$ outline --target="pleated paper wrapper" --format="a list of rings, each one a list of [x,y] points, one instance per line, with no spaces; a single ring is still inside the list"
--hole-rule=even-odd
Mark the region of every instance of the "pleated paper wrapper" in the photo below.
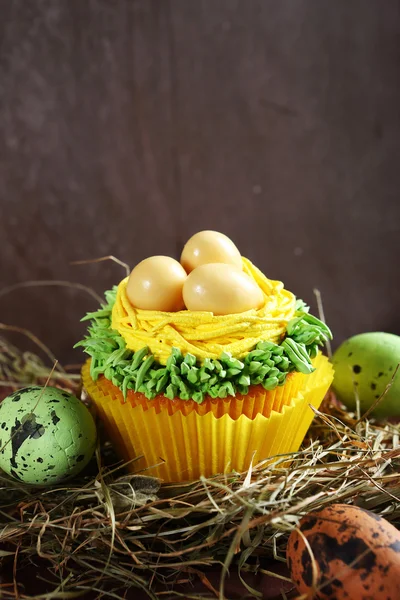
[[[119,389],[102,376],[95,382],[90,375],[90,360],[82,368],[83,384],[118,454],[126,461],[131,461],[128,466],[132,472],[142,472],[162,479],[166,482],[190,481],[200,477],[235,471],[242,472],[248,469],[250,465],[273,456],[298,451],[314,415],[310,405],[318,409],[333,379],[333,369],[326,357],[320,354],[312,361],[316,370],[310,375],[295,373],[289,375],[285,384],[272,391],[266,391],[260,386],[253,386],[248,395],[216,400],[209,398],[200,405],[193,401],[171,400],[161,396],[149,401],[141,394],[129,390],[126,401]]]

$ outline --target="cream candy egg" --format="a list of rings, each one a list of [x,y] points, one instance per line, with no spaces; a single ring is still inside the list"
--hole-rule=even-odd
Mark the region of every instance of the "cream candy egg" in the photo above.
[[[190,238],[184,247],[181,257],[181,263],[185,270],[189,273],[201,265],[211,263],[221,263],[235,265],[242,271],[242,261],[240,252],[232,241],[228,237],[221,233],[209,230],[205,230],[197,233]]]
[[[183,296],[186,307],[192,311],[202,311],[211,312],[215,315],[225,315],[239,313],[252,309],[259,309],[264,303],[264,296],[258,285],[246,274],[242,271],[238,270],[236,266],[222,263],[210,263],[198,267],[192,271],[185,281],[183,288]]]
[[[135,308],[148,310],[174,312],[184,309],[182,293],[182,288],[187,276],[186,272],[179,262],[170,257],[164,256],[152,256],[140,262],[132,271],[128,280],[126,291],[128,299]]]

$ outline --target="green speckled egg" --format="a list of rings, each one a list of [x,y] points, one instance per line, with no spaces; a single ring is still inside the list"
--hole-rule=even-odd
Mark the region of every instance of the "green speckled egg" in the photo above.
[[[22,389],[15,392],[0,403],[0,468],[17,479],[29,484],[50,485],[75,475],[84,468],[93,455],[96,442],[96,427],[92,416],[86,406],[73,395],[57,388],[36,386]]]
[[[400,361],[400,337],[392,334],[380,332],[372,332],[357,335],[347,340],[338,348],[333,357],[333,362],[335,373],[333,387],[338,396],[348,408],[354,410],[356,405],[354,389],[356,389],[360,400],[361,413],[366,412],[375,401],[379,398],[392,378],[396,368]],[[375,417],[383,417],[400,416],[400,371],[396,376],[391,387],[382,401],[372,413]]]

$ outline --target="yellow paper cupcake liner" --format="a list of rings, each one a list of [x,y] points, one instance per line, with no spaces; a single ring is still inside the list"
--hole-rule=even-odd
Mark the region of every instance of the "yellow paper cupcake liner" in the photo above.
[[[318,408],[333,379],[333,369],[326,357],[319,354],[314,361],[315,370],[312,374],[295,379],[274,390],[272,408],[267,416],[257,410],[263,403],[261,392],[251,394],[243,400],[243,405],[249,415],[249,397],[252,408],[250,417],[245,414],[229,415],[228,404],[220,400],[211,404],[210,410],[204,414],[191,409],[187,414],[181,410],[171,410],[151,401],[144,405],[130,401],[123,402],[120,391],[102,377],[95,383],[90,376],[90,363],[86,363],[82,371],[83,384],[93,402],[110,438],[121,457],[128,462],[137,457],[136,462],[130,463],[132,471],[136,472],[147,468],[147,474],[158,477],[168,482],[186,481],[225,472],[246,470],[250,465],[273,456],[297,451],[311,423],[314,414],[309,405]]]
[[[126,401],[123,397],[121,390],[104,377],[100,377],[97,382],[97,386],[104,396],[108,396],[121,403],[129,403],[132,407],[141,406],[145,411],[152,407],[158,413],[165,410],[170,416],[179,410],[186,416],[195,410],[201,417],[211,411],[217,419],[227,413],[233,419],[237,419],[243,414],[252,419],[259,413],[266,417],[270,416],[272,410],[281,412],[282,406],[287,403],[303,389],[305,384],[305,375],[293,372],[288,375],[284,386],[279,386],[270,391],[265,390],[261,385],[251,386],[249,393],[245,396],[238,394],[234,397],[230,396],[224,399],[214,399],[208,396],[200,405],[192,400],[182,400],[178,398],[171,400],[161,394],[149,401],[144,394],[128,390]]]

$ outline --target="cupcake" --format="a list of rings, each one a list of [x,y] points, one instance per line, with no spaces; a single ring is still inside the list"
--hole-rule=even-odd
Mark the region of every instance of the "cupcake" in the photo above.
[[[242,257],[231,240],[219,232],[205,231],[194,235],[184,247],[180,262],[166,256],[153,256],[139,263],[125,279],[105,294],[106,302],[98,311],[87,314],[84,319],[90,322],[86,338],[78,344],[90,357],[82,369],[83,384],[116,450],[133,472],[144,471],[168,482],[189,481],[200,477],[248,469],[250,465],[273,456],[297,451],[313,418],[312,406],[318,408],[332,381],[333,369],[319,348],[332,336],[328,327],[309,313],[309,309],[278,281],[270,280],[246,258]]]

